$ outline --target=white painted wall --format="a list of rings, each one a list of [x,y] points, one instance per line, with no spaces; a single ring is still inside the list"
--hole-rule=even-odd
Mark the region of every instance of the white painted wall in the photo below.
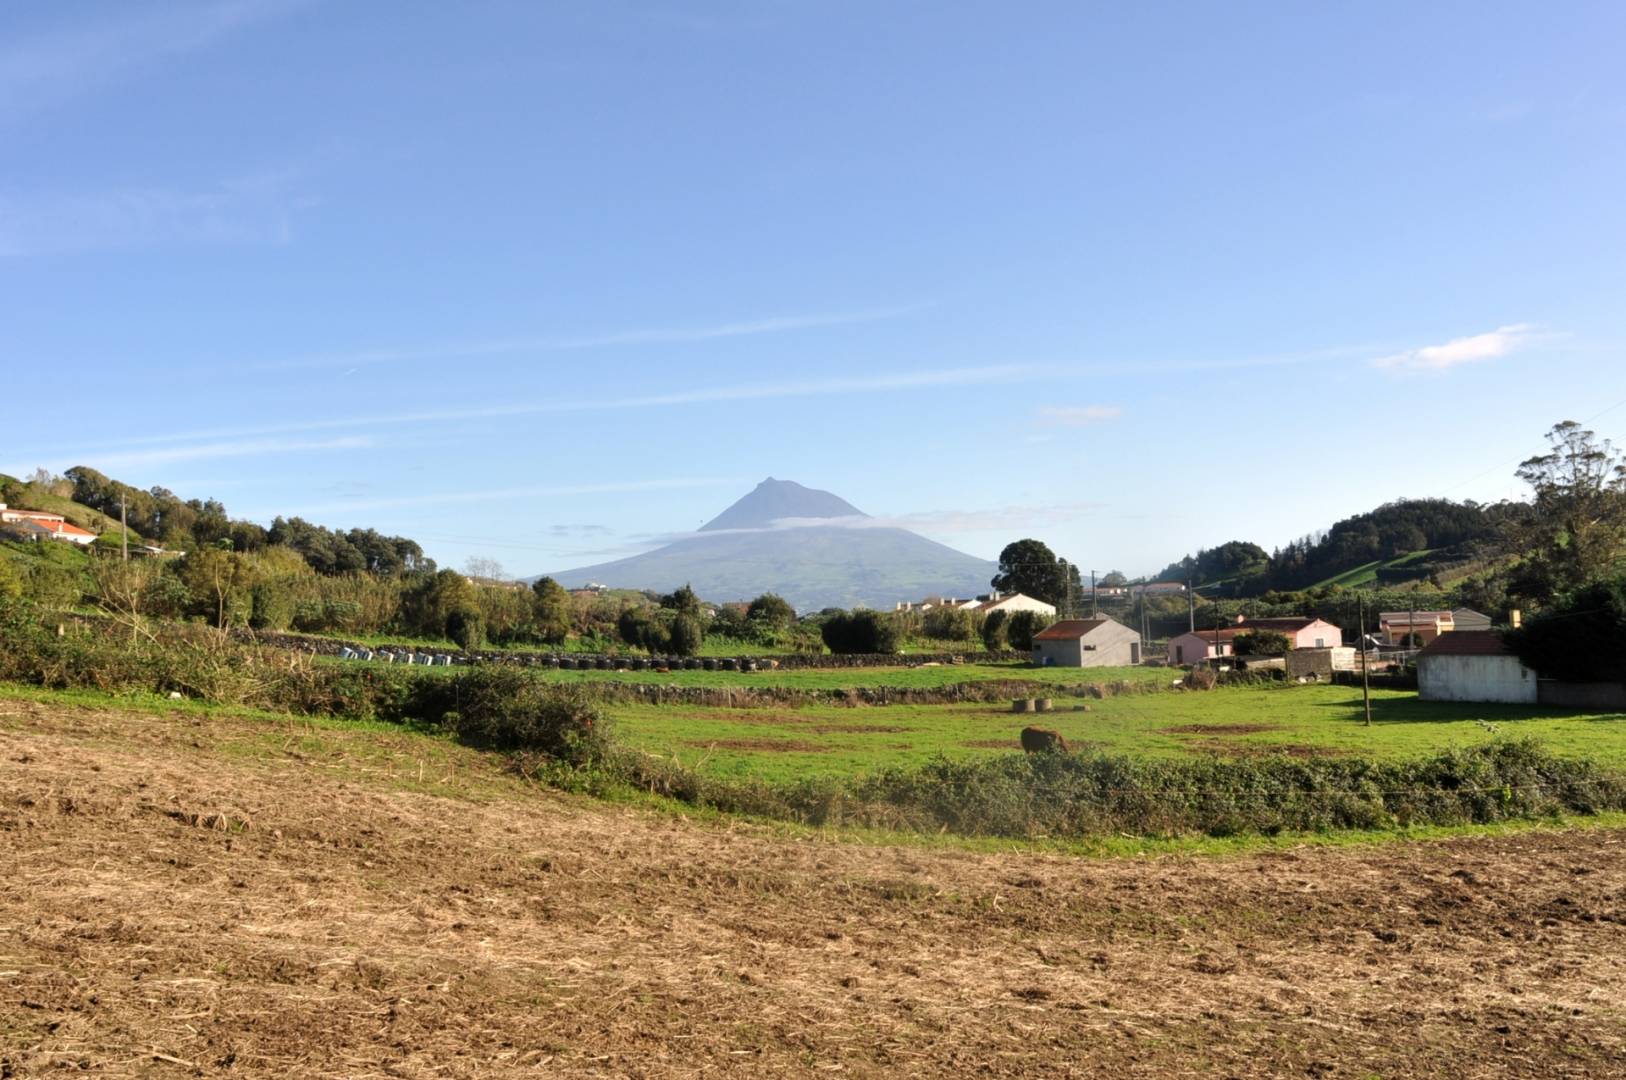
[[[1421,655],[1418,660],[1419,696],[1422,700],[1535,704],[1538,699],[1537,676],[1512,656],[1448,655]]]

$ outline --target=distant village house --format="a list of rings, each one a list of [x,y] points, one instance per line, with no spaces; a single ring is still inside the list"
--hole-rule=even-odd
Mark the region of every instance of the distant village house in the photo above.
[[[1405,643],[1409,635],[1414,635],[1414,644],[1426,645],[1443,635],[1456,630],[1454,611],[1399,611],[1379,613],[1379,629],[1390,645]],[[1482,629],[1488,629],[1488,618]]]
[[[13,526],[16,530],[35,540],[50,539],[63,541],[85,546],[95,542],[97,535],[66,521],[62,515],[49,512],[11,508],[0,502],[0,524]]]
[[[1168,649],[1168,662],[1174,665],[1187,666],[1234,655],[1234,639],[1244,634],[1260,631],[1274,631],[1287,637],[1290,649],[1336,649],[1342,646],[1342,632],[1339,627],[1318,618],[1298,617],[1271,617],[1255,618],[1239,617],[1235,625],[1215,629],[1191,631],[1171,639]]]
[[[1009,615],[1022,611],[1034,612],[1047,619],[1054,619],[1057,612],[1055,606],[1040,600],[1018,593],[1001,595],[997,592],[980,598],[973,610],[985,616],[997,611],[1002,611]]]

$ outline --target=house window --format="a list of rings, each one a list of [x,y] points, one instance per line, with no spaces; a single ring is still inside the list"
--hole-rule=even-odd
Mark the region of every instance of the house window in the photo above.
[[[1325,638],[1316,638],[1315,641],[1315,648],[1321,648],[1325,647]]]

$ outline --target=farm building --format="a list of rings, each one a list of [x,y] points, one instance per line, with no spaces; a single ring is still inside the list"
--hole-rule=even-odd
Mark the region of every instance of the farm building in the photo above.
[[[1493,629],[1491,617],[1471,609],[1461,608],[1451,611],[1454,631],[1480,631]]]
[[[1538,702],[1538,681],[1536,673],[1525,667],[1506,646],[1500,633],[1491,629],[1445,633],[1422,649],[1417,656],[1419,696],[1422,700],[1469,702],[1534,703]]]
[[[1224,628],[1189,632],[1171,639],[1168,646],[1168,663],[1179,666],[1194,665],[1210,659],[1232,655],[1232,641],[1242,631],[1233,626]]]
[[[1425,646],[1442,635],[1457,630],[1453,611],[1401,611],[1379,613],[1379,628],[1390,644],[1397,644],[1405,640],[1408,634],[1415,634],[1417,643]],[[1488,618],[1484,630],[1489,628]]]
[[[1289,639],[1290,648],[1335,648],[1343,645],[1341,628],[1322,619],[1297,616],[1252,618],[1243,616],[1238,618],[1236,628],[1242,631],[1256,631],[1267,630],[1284,634]]]
[[[1037,666],[1090,667],[1138,665],[1141,661],[1141,640],[1138,633],[1110,618],[1098,617],[1085,620],[1065,620],[1054,624],[1035,636],[1033,643],[1033,661]]]

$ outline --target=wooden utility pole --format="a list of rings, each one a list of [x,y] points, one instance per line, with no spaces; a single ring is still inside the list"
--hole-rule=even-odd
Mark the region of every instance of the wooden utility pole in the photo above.
[[[1361,661],[1365,726],[1371,727],[1371,707],[1367,642],[1364,623],[1364,594],[1358,594],[1358,638]]]
[[[1143,585],[1139,593],[1140,619],[1141,649],[1143,661],[1145,656],[1148,640],[1148,623],[1145,599],[1145,589]]]
[[[1097,584],[1097,574],[1095,570],[1091,570],[1092,618],[1099,618],[1099,610]]]
[[[1188,632],[1195,632],[1195,600],[1194,591],[1190,578],[1187,582],[1188,608]]]
[[[121,512],[122,554],[122,561],[127,562],[129,553],[126,498],[121,494],[120,504]]]

